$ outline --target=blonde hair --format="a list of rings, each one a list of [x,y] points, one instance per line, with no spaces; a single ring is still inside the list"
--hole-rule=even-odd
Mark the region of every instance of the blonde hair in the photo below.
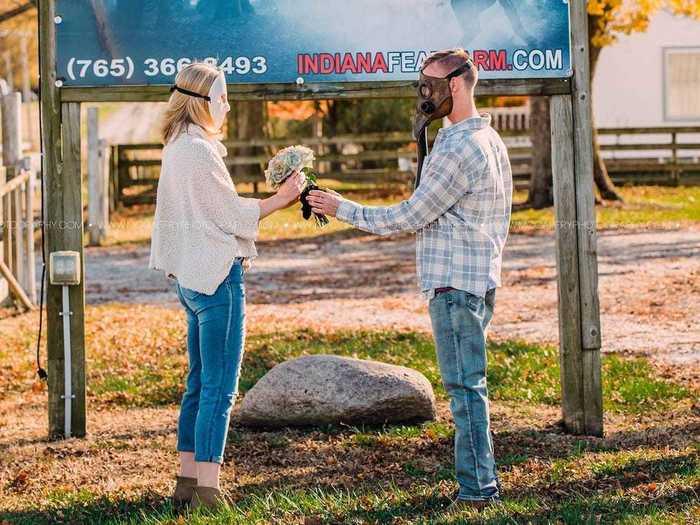
[[[191,123],[197,124],[213,135],[220,133],[221,129],[216,129],[208,107],[208,103],[205,99],[185,94],[175,90],[171,95],[162,118],[161,129],[161,137],[164,145],[173,139]],[[219,73],[217,68],[207,63],[201,62],[195,62],[181,69],[175,80],[177,86],[206,96]]]

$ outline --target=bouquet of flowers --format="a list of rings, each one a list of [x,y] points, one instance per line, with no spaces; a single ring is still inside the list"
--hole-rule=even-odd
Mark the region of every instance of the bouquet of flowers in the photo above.
[[[297,145],[280,150],[269,162],[268,168],[265,172],[265,176],[268,187],[275,192],[289,176],[298,171],[304,174],[306,178],[306,185],[300,197],[303,217],[307,220],[313,215],[318,226],[322,227],[328,224],[329,220],[325,215],[313,213],[307,200],[309,192],[313,190],[323,190],[317,186],[317,174],[312,166],[315,159],[314,152],[305,146]]]

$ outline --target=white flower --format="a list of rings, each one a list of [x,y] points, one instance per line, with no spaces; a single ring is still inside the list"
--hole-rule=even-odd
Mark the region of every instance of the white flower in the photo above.
[[[314,152],[310,149],[304,146],[296,145],[281,150],[269,161],[268,168],[265,172],[265,176],[268,187],[273,190],[277,190],[280,186],[291,174],[304,168],[312,168],[315,159]]]

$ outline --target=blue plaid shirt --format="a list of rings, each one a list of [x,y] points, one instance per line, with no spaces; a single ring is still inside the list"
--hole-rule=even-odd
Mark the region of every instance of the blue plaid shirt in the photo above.
[[[367,232],[382,235],[405,231],[416,232],[416,255],[419,286],[428,299],[433,298],[435,288],[452,287],[483,297],[489,289],[500,286],[502,254],[510,223],[512,198],[512,173],[506,147],[497,132],[490,126],[491,118],[487,113],[439,130],[433,149],[425,161],[420,185],[409,199],[393,206],[383,207],[364,206],[344,199],[337,210],[337,218]]]

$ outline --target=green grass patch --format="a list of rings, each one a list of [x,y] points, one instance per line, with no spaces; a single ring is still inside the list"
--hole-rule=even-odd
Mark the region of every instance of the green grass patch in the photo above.
[[[98,370],[93,376],[88,385],[88,394],[108,403],[112,403],[123,406],[142,407],[152,407],[170,405],[179,403],[184,390],[183,383],[187,365],[186,357],[177,356],[165,356],[162,360],[156,363],[143,363],[138,367],[122,370],[114,369],[114,364],[109,364],[98,361],[95,365]],[[100,373],[100,367],[107,367],[104,373]]]
[[[303,355],[327,353],[365,359],[371,359],[416,369],[423,373],[433,385],[438,396],[445,397],[436,360],[433,339],[425,334],[394,332],[346,332],[322,334],[304,330],[295,333],[258,336],[248,338],[246,358],[242,373],[241,386],[243,391],[249,389],[274,365],[285,360]],[[488,380],[490,396],[494,400],[523,401],[535,404],[556,405],[560,403],[560,379],[558,350],[554,347],[514,341],[488,344]],[[649,362],[643,358],[628,359],[606,354],[603,358],[603,380],[605,410],[632,413],[663,410],[682,400],[692,399],[697,393],[675,383],[657,378]]]
[[[607,204],[596,208],[597,225],[601,229],[612,229],[634,227],[671,227],[700,221],[700,187],[629,186],[618,189],[626,202]],[[530,209],[517,211],[513,214],[511,229],[515,231],[534,229],[552,229],[555,222],[553,208],[538,210]],[[527,192],[517,192],[513,201],[521,202],[527,199]]]
[[[0,513],[0,517],[17,525],[37,525],[47,523],[80,523],[86,525],[205,525],[297,524],[308,523],[323,525],[369,525],[378,524],[427,525],[467,524],[494,525],[510,525],[515,523],[584,525],[611,524],[661,524],[698,523],[694,518],[700,509],[694,492],[699,486],[688,479],[675,479],[665,484],[665,491],[656,498],[643,499],[632,493],[624,493],[611,489],[587,496],[574,491],[562,497],[547,493],[506,498],[502,504],[478,513],[465,513],[461,519],[446,518],[440,514],[449,504],[449,498],[431,482],[419,482],[407,487],[391,485],[376,489],[350,490],[323,488],[301,490],[281,489],[273,493],[255,492],[237,501],[235,506],[224,508],[216,512],[200,511],[188,514],[178,514],[166,500],[151,493],[138,500],[121,500],[116,497],[99,496],[83,490],[50,498],[47,508],[19,513]]]
[[[627,359],[610,354],[603,359],[603,382],[605,409],[610,410],[622,410],[627,406],[635,412],[656,411],[672,405],[684,399],[691,399],[693,395],[687,388],[655,377],[655,373],[649,362],[642,358]],[[697,391],[693,397],[697,397]]]
[[[308,329],[294,332],[248,336],[239,389],[243,395],[268,371],[277,364],[302,355],[329,354],[374,360],[415,369],[424,374],[433,386],[438,397],[444,399],[446,395],[442,386],[432,337],[426,334],[389,331],[351,331],[319,333]],[[90,367],[89,395],[99,401],[130,406],[159,406],[179,403],[187,368],[185,348],[174,348],[161,353],[157,359],[134,366],[130,360],[114,361],[96,360]],[[559,350],[552,346],[531,344],[515,341],[488,344],[488,382],[490,399],[552,405],[560,404]],[[699,395],[696,391],[657,377],[650,363],[644,358],[629,359],[607,354],[603,359],[604,404],[607,411],[629,413],[658,412]],[[398,438],[416,432],[412,427],[389,430]],[[443,431],[433,426],[428,432],[439,433]]]
[[[662,227],[674,227],[700,222],[700,187],[635,186],[618,188],[625,200],[623,204],[615,203],[597,207],[597,222],[599,229],[611,229],[637,227],[657,228]],[[303,221],[299,207],[295,205],[272,215],[261,222],[259,240],[268,241],[291,239],[305,239],[350,230],[347,224],[334,220],[325,228],[319,230],[313,221]],[[140,206],[122,210],[113,217],[106,245],[150,242],[154,206]],[[368,184],[355,184],[323,179],[322,185],[335,189],[346,196],[363,204],[380,206],[396,204],[408,195],[400,185]],[[555,221],[553,208],[538,210],[530,209],[513,212],[511,230],[515,232],[544,229],[549,230],[553,229]],[[514,202],[525,201],[528,193],[520,191],[514,195]],[[239,192],[252,191],[247,185],[240,185]]]

